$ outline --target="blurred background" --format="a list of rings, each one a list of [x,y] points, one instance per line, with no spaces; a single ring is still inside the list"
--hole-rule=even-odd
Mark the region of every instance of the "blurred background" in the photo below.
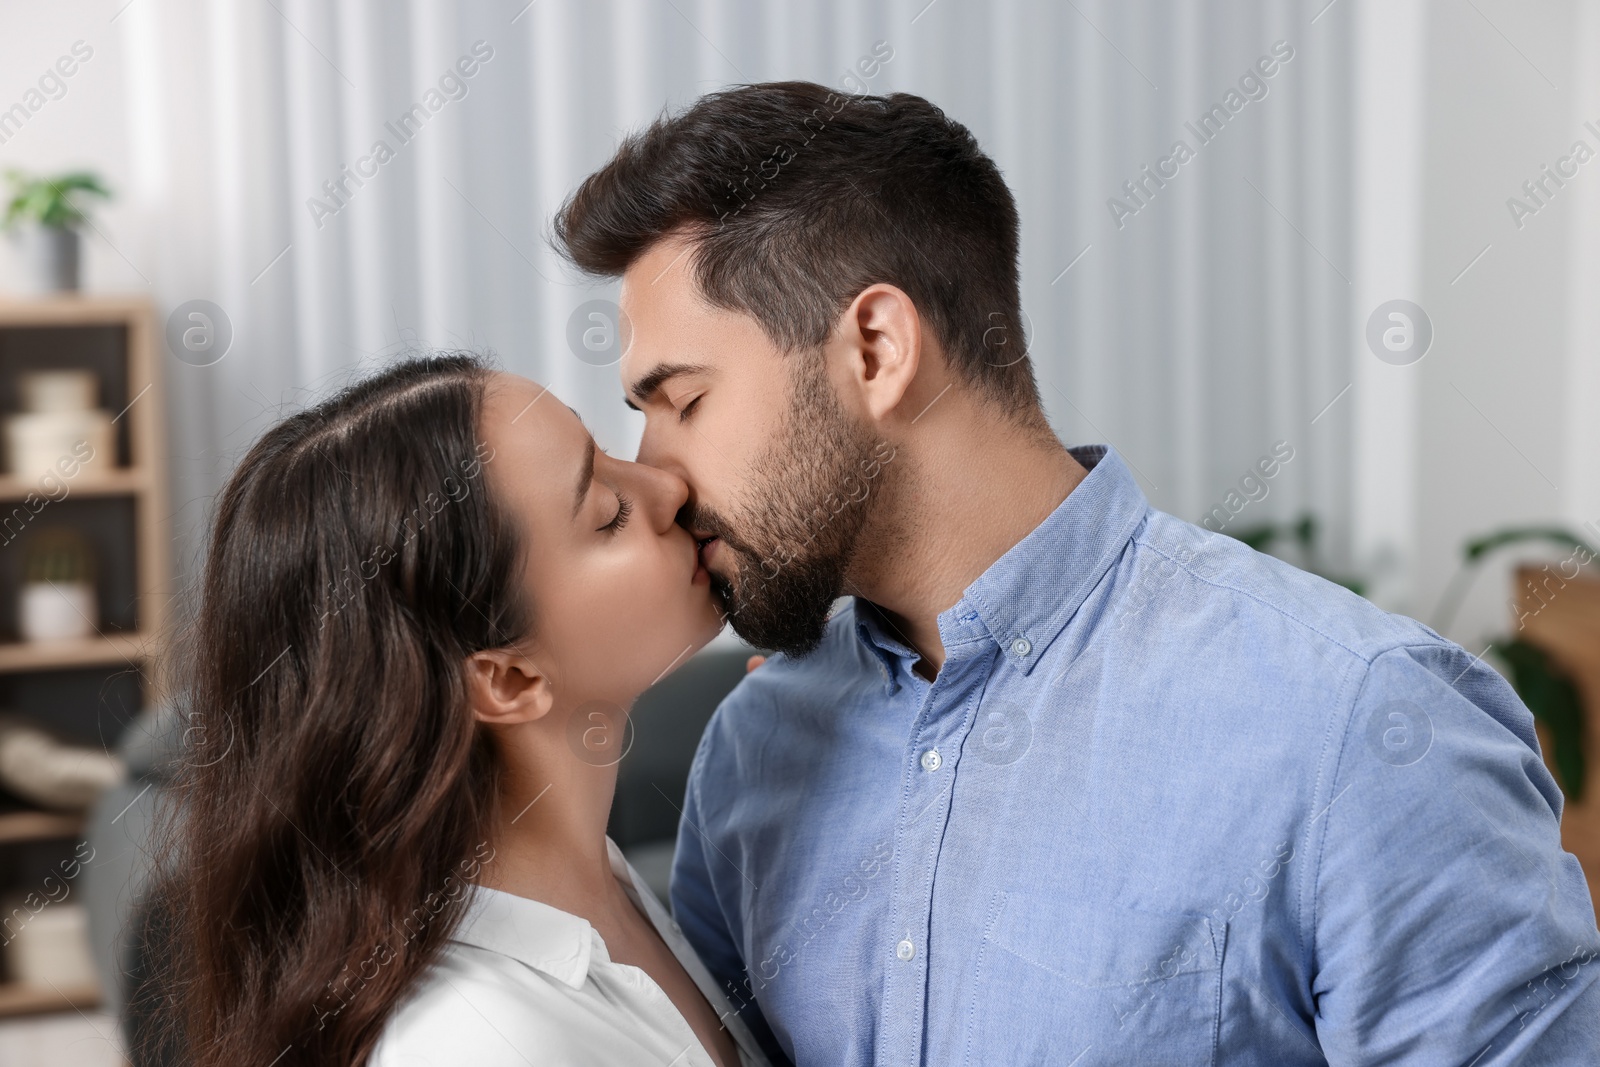
[[[0,248],[0,392],[11,464],[0,498],[30,515],[0,536],[0,709],[0,880],[2,947],[0,1060],[119,1063],[112,973],[134,969],[105,932],[127,917],[131,825],[160,781],[158,659],[165,618],[199,564],[211,496],[265,426],[359,373],[421,346],[487,349],[577,407],[603,447],[631,456],[642,419],[622,406],[612,350],[593,342],[592,302],[616,297],[565,268],[545,240],[552,212],[628,131],[729,83],[804,78],[848,92],[923,94],[970,128],[1003,170],[1020,205],[1027,340],[1050,417],[1065,442],[1114,444],[1155,507],[1255,544],[1427,623],[1508,673],[1532,708],[1569,803],[1567,846],[1600,875],[1599,788],[1583,791],[1600,715],[1600,582],[1585,564],[1600,534],[1600,4],[1579,0],[1286,0],[1127,3],[1110,0],[510,0],[326,3],[313,0],[0,1],[0,164],[13,212]],[[685,751],[743,661],[730,637],[662,705],[654,753]],[[628,807],[628,773],[613,835],[642,849],[670,834],[671,814]],[[633,773],[642,796],[681,787],[680,755]],[[101,441],[94,461],[49,465],[51,442]],[[62,761],[57,781],[6,779],[10,766]],[[67,895],[33,910],[48,877]],[[41,453],[59,489],[36,477]]]

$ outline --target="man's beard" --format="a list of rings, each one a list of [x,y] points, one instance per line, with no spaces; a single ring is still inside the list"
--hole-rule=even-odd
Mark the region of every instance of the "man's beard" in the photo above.
[[[807,362],[794,370],[792,398],[780,439],[756,459],[741,515],[736,522],[701,505],[690,508],[686,523],[701,534],[715,534],[736,561],[731,578],[712,572],[711,582],[736,632],[751,645],[799,657],[815,649],[822,640],[832,604],[844,591],[846,576],[867,523],[881,470],[894,451],[855,426],[839,404],[817,353],[796,353],[793,357]]]

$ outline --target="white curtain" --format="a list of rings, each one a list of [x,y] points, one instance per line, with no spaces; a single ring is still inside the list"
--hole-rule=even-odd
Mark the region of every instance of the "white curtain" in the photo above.
[[[272,419],[412,347],[492,348],[510,369],[546,382],[583,413],[602,445],[631,456],[640,426],[621,404],[614,367],[590,367],[569,351],[565,327],[574,307],[600,294],[560,264],[545,241],[550,217],[569,190],[607,159],[621,134],[728,83],[803,78],[838,86],[873,48],[893,54],[864,89],[921,93],[969,126],[1006,173],[1024,218],[1023,277],[1033,356],[1053,423],[1067,442],[1110,441],[1125,455],[1155,505],[1197,522],[1280,440],[1295,456],[1236,524],[1317,513],[1336,561],[1347,561],[1351,535],[1353,380],[1352,64],[1353,2],[1327,8],[1282,0],[1132,5],[1111,0],[815,0],[501,0],[326,3],[322,0],[173,0],[130,5],[117,21],[128,47],[129,109],[143,247],[162,314],[196,297],[217,302],[233,322],[233,349],[211,367],[171,362],[179,567],[193,565],[209,499],[243,449]],[[1227,123],[1207,144],[1189,130],[1216,104]],[[1178,171],[1161,187],[1141,174],[1146,165]],[[1181,139],[1194,158],[1162,165]],[[1240,84],[1264,56],[1274,73]],[[420,130],[396,125],[415,104]],[[370,154],[379,140],[393,152],[381,163]],[[1123,188],[1144,181],[1143,205]]]

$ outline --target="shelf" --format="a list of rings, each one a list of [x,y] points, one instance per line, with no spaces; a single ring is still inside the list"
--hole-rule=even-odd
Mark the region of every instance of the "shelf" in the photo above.
[[[164,380],[168,364],[163,323],[148,295],[73,294],[21,297],[0,294],[0,404],[9,409],[21,404],[20,375],[35,370],[65,368],[88,370],[100,376],[100,405],[115,417],[116,455],[97,456],[59,486],[47,479],[62,504],[61,512],[27,499],[32,492],[49,499],[39,486],[40,474],[0,474],[0,544],[12,542],[43,522],[81,528],[104,557],[96,592],[106,636],[51,642],[20,642],[14,618],[24,576],[23,559],[13,554],[1,572],[0,681],[20,705],[15,711],[48,720],[63,699],[75,702],[61,713],[82,718],[93,698],[88,671],[116,674],[124,692],[131,674],[139,680],[139,704],[169,690],[165,676],[172,563]]]
[[[60,478],[67,491],[66,497],[50,498],[40,484],[40,477],[29,478],[8,474],[0,474],[0,502],[21,502],[31,493],[36,494],[42,499],[68,499],[81,496],[131,495],[140,492],[149,485],[149,479],[142,468],[116,468],[99,475],[82,474],[73,478]]]
[[[0,844],[44,840],[77,838],[85,827],[85,818],[79,814],[38,811],[14,811],[0,814]]]
[[[0,326],[11,328],[79,326],[84,325],[127,325],[130,320],[149,313],[149,303],[144,297],[73,294],[53,294],[23,299],[0,296]]]
[[[138,665],[151,657],[154,643],[145,635],[134,633],[115,633],[102,637],[30,642],[0,642],[0,674],[64,668]]]
[[[0,983],[0,1017],[94,1008],[99,1006],[101,999],[100,991],[96,986],[72,987],[58,990],[52,987],[33,987],[14,983]]]

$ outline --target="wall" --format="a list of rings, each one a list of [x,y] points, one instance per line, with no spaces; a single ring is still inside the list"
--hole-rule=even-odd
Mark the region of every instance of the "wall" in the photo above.
[[[1600,457],[1592,430],[1600,404],[1594,382],[1595,338],[1574,332],[1574,316],[1597,302],[1594,288],[1575,287],[1575,255],[1599,237],[1592,210],[1600,183],[1600,157],[1586,165],[1534,215],[1515,221],[1506,200],[1530,202],[1521,187],[1582,139],[1600,154],[1600,137],[1583,128],[1585,118],[1600,124],[1593,66],[1599,40],[1593,4],[1483,2],[1473,5],[1433,3],[1429,10],[1425,188],[1420,202],[1424,232],[1421,302],[1435,323],[1434,349],[1414,369],[1420,370],[1418,403],[1416,615],[1428,620],[1459,561],[1463,542],[1505,525],[1600,525]],[[1510,567],[1517,558],[1565,558],[1567,551],[1533,549],[1503,552],[1478,578],[1450,634],[1477,653],[1512,626]]]
[[[90,289],[121,291],[146,288],[146,277],[120,252],[135,209],[126,194],[125,178],[129,169],[125,83],[125,46],[118,26],[111,21],[124,0],[88,0],[71,4],[26,4],[12,1],[0,13],[0,109],[9,109],[35,90],[40,107],[17,129],[0,130],[0,173],[14,167],[43,173],[88,166],[109,177],[121,196],[95,214],[96,231],[90,231],[84,244],[85,280]],[[7,239],[0,254],[0,292],[15,291],[26,283],[20,248]],[[91,55],[74,74],[40,90],[39,81],[80,40]]]

